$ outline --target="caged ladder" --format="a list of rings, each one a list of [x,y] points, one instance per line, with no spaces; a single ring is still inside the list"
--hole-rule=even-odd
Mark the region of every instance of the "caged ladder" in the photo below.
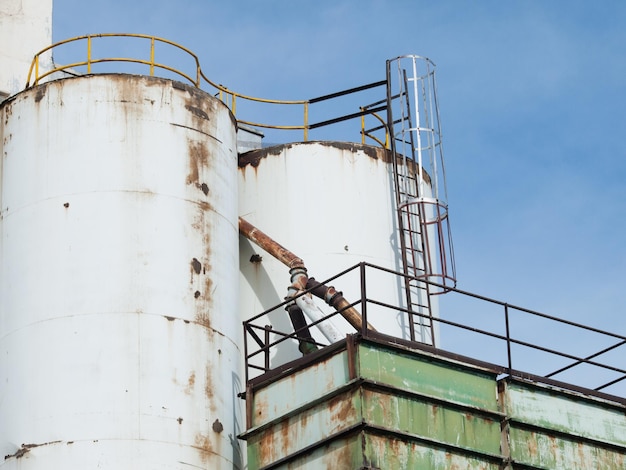
[[[396,200],[398,241],[405,276],[404,287],[408,317],[408,335],[411,340],[438,346],[438,327],[434,319],[438,316],[437,301],[434,296],[445,292],[456,285],[456,277],[449,221],[438,108],[435,83],[434,65],[429,59],[409,54],[387,61],[387,124],[392,155],[394,183]]]

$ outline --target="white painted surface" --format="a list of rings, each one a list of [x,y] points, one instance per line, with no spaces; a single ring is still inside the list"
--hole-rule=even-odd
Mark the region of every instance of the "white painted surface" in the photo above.
[[[240,215],[305,261],[309,276],[322,281],[362,261],[402,272],[401,252],[397,247],[396,222],[392,167],[383,149],[357,144],[344,144],[328,142],[294,143],[258,151],[261,158],[240,168]],[[288,269],[249,241],[241,238],[241,305],[243,317],[248,318],[282,302],[290,284]],[[382,272],[368,271],[367,297],[393,305],[406,305],[403,288],[398,278]],[[394,310],[369,306],[367,319],[378,331],[403,338],[410,338],[405,316]],[[331,283],[351,302],[361,298],[359,270]],[[285,342],[277,348],[273,363],[277,364],[301,356],[294,342]],[[285,332],[293,331],[286,312],[281,309],[271,314],[270,319],[273,329]],[[356,331],[339,316],[337,322],[344,335]],[[262,254],[262,263],[251,263],[249,259],[253,253]],[[321,300],[315,299],[318,306],[326,306]]]
[[[15,456],[0,462],[0,468],[103,468],[120,469],[153,468],[239,468],[243,458],[235,437],[244,427],[236,394],[244,389],[241,372],[241,328],[237,313],[238,255],[237,245],[236,138],[232,115],[222,103],[194,88],[151,77],[113,75],[88,77],[52,82],[24,92],[2,105],[3,141],[0,241],[0,454]],[[21,444],[36,444],[19,458]]]
[[[52,0],[1,0],[0,5],[0,93],[13,94],[24,88],[31,63],[35,54],[52,43]],[[50,69],[51,53],[44,56],[40,66],[42,71]]]

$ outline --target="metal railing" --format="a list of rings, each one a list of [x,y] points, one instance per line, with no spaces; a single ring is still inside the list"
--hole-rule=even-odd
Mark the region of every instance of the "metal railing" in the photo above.
[[[439,315],[432,318],[440,330],[442,346],[435,348],[426,344],[389,337],[389,341],[459,360],[491,367],[501,375],[527,379],[584,393],[605,396],[626,397],[626,370],[623,365],[626,349],[626,336],[585,325],[454,288],[449,288],[451,294],[440,306]],[[284,308],[288,302],[284,302],[251,318],[243,323],[246,373],[247,380],[266,373],[279,372],[293,368],[307,358],[297,358],[287,362],[277,361],[276,350],[286,343],[298,341],[300,331],[280,331],[271,326],[277,315],[286,315]],[[370,297],[368,280],[373,270],[404,279],[404,274],[366,263],[360,263],[327,280],[323,284],[335,283],[340,287],[343,278],[349,275],[358,275],[360,280],[360,297],[355,299],[347,298],[363,318],[363,330],[350,332],[381,340],[382,334],[367,330],[368,311],[373,308],[387,310],[390,316],[423,316],[417,312]],[[340,319],[340,311],[329,311],[323,318],[307,325],[312,332],[318,323]],[[324,348],[330,344],[320,336],[314,335],[317,348]],[[439,284],[427,282],[439,288]]]
[[[74,37],[55,43],[38,52],[34,57],[30,67],[25,88],[36,86],[44,79],[56,73],[69,72],[82,67],[86,74],[96,73],[93,65],[107,63],[132,63],[149,66],[148,75],[155,76],[157,70],[166,70],[200,88],[210,87],[209,92],[215,95],[229,107],[239,123],[257,128],[296,131],[303,131],[303,141],[308,141],[310,130],[361,117],[361,142],[365,143],[365,136],[384,147],[389,136],[377,137],[371,132],[365,132],[365,117],[385,109],[385,106],[371,107],[360,107],[359,111],[313,123],[310,122],[310,105],[385,85],[386,81],[377,82],[315,98],[302,100],[283,100],[260,98],[236,92],[209,79],[202,70],[198,56],[184,46],[160,37],[128,33],[105,33]],[[238,106],[242,101],[254,103],[292,107],[301,107],[300,113],[302,121],[292,124],[279,124],[255,121],[238,116]],[[133,40],[149,41],[149,47],[146,51],[147,58],[126,57],[116,56],[102,57],[94,55],[94,40],[101,39],[123,38]],[[49,70],[41,71],[41,56],[67,45],[85,42],[84,59],[61,65],[55,65]],[[156,45],[165,44],[173,47],[191,58],[194,64],[194,70],[189,73],[157,60]],[[385,133],[387,129],[383,128],[381,132]]]

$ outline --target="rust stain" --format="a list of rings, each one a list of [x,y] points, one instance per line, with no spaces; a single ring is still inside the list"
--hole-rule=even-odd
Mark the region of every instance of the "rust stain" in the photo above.
[[[258,449],[259,463],[260,465],[264,465],[271,462],[275,460],[275,454],[276,450],[274,435],[271,428],[267,430],[260,435],[259,443],[257,445]]]
[[[201,459],[204,464],[208,463],[210,456],[213,452],[211,442],[209,437],[200,433],[195,436],[194,440],[195,444],[194,448],[200,449]]]
[[[40,102],[44,97],[46,93],[47,87],[47,85],[42,85],[38,87],[35,97],[35,102]]]
[[[192,372],[189,377],[185,388],[184,391],[187,395],[191,395],[193,391],[195,384],[195,378],[196,380],[195,372]]]
[[[256,417],[258,417],[258,419],[254,421],[253,425],[256,425],[260,423],[263,418],[267,415],[268,405],[267,401],[266,401],[256,398],[254,401],[254,405]]]
[[[197,258],[193,258],[191,262],[192,269],[196,274],[200,274],[201,272],[202,265],[198,259]]]
[[[9,118],[12,114],[12,103],[10,102],[4,101],[0,106],[4,109],[5,115],[5,125],[8,125],[9,121]]]
[[[339,450],[335,448],[332,453],[325,453],[324,462],[324,468],[338,468],[345,463],[353,461],[352,456],[352,450],[351,446],[347,445],[343,445]],[[329,443],[324,447],[329,448],[331,444]]]
[[[333,398],[328,402],[328,406],[334,421],[342,422],[346,422],[355,412],[355,411],[349,396],[344,395],[340,395]]]
[[[205,394],[206,398],[208,399],[211,405],[212,408],[213,406],[213,400],[214,396],[213,385],[211,381],[211,369],[208,365],[206,368],[206,373]]]
[[[213,296],[213,289],[214,291],[213,284],[213,280],[208,275],[205,280],[205,297],[210,300]],[[211,268],[209,264],[207,271],[209,271],[209,273]]]
[[[208,115],[205,111],[198,107],[189,105],[186,105],[185,108],[191,113],[195,116],[205,120],[210,120],[209,116]]]
[[[196,323],[207,328],[210,332],[211,330],[211,324],[210,317],[209,313],[205,312],[200,312],[196,314],[195,319]]]
[[[52,441],[40,444],[22,444],[21,446],[14,454],[6,455],[4,459],[7,460],[11,458],[19,459],[29,452],[33,448],[55,444],[62,442],[58,440],[56,441]]]
[[[537,455],[538,450],[537,443],[537,437],[535,433],[533,432],[532,434],[531,432],[532,438],[528,440],[527,445],[529,453],[533,457]]]
[[[354,153],[360,151],[371,158],[376,160],[380,160],[386,163],[392,163],[391,152],[383,148],[362,144],[334,141],[312,141],[304,143],[288,143],[265,148],[252,150],[239,155],[238,164],[239,168],[243,168],[249,165],[255,168],[258,167],[262,160],[270,156],[277,156],[296,146],[313,145],[320,145],[347,151]]]
[[[209,154],[207,146],[204,142],[190,141],[188,149],[189,155],[189,172],[186,180],[187,184],[199,184],[200,173],[204,168],[208,166],[209,158]]]
[[[197,203],[200,208],[202,213],[206,212],[207,211],[214,211],[214,209],[212,205],[208,202],[204,201],[198,201]],[[194,224],[194,228],[198,228],[203,227],[204,223],[201,224],[203,225],[196,227]],[[201,218],[204,219],[204,217]],[[201,221],[204,222],[204,220]]]

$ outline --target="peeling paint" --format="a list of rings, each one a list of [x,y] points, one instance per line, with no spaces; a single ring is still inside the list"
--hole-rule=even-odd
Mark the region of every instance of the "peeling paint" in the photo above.
[[[12,458],[19,459],[29,452],[31,449],[43,446],[46,446],[63,442],[59,440],[57,441],[53,441],[40,444],[22,444],[20,448],[13,454],[4,456],[4,459],[7,460]]]

